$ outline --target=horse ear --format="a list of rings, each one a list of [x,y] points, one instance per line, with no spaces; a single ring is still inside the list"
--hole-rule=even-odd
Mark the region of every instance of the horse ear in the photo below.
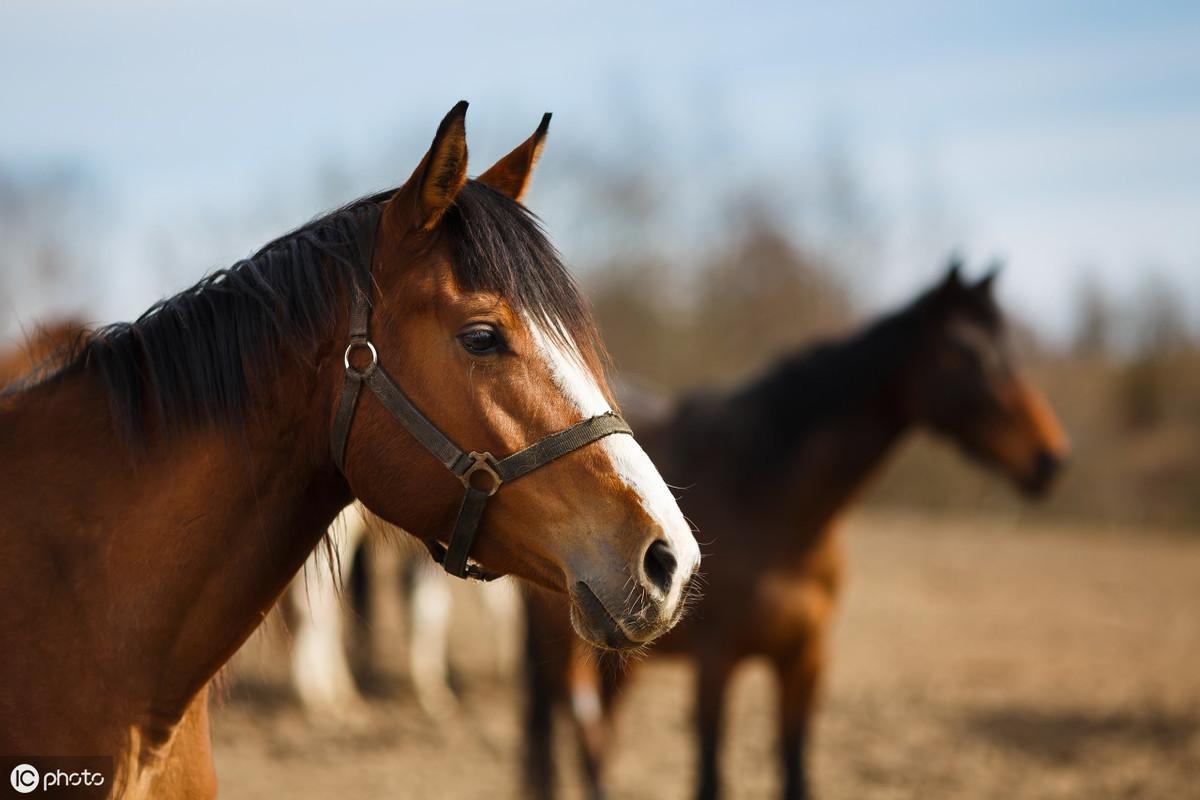
[[[479,182],[487,185],[516,201],[520,201],[528,187],[532,171],[542,151],[551,117],[551,113],[545,113],[539,125],[532,135],[477,178]]]
[[[444,118],[438,128],[430,148],[409,179],[390,201],[387,216],[406,228],[432,229],[454,201],[467,180],[467,152],[465,128],[465,115],[468,104],[465,100],[456,104]]]
[[[962,277],[963,263],[962,255],[956,254],[950,258],[947,271],[942,283],[942,288],[947,289],[961,288],[963,285]]]
[[[993,295],[995,281],[1003,269],[1003,262],[997,260],[993,261],[985,275],[978,281],[974,287],[975,292],[982,295]]]
[[[930,292],[932,298],[936,307],[941,308],[954,308],[962,295],[964,286],[962,277],[963,261],[958,253],[951,256],[945,275]]]

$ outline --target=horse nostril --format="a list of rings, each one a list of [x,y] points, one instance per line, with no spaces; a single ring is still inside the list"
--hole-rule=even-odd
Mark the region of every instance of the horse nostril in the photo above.
[[[1033,485],[1034,489],[1039,492],[1044,491],[1050,484],[1063,465],[1063,461],[1054,454],[1046,450],[1041,450],[1037,455],[1034,468]]]
[[[656,540],[648,548],[643,559],[643,570],[647,580],[665,594],[669,593],[677,565],[677,560],[669,545],[664,540]]]

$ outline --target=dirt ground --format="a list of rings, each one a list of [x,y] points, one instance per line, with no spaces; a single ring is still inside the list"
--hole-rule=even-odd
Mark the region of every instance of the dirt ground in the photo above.
[[[832,666],[813,749],[814,787],[819,798],[1200,798],[1200,535],[1054,527],[1011,521],[870,515],[849,521],[850,580],[839,618]],[[404,680],[399,651],[399,613],[385,595],[377,600],[380,672],[372,682],[373,700],[366,718],[355,724],[326,727],[304,718],[283,682],[286,635],[277,624],[257,637],[238,658],[223,699],[214,707],[214,745],[222,798],[519,798],[520,694],[513,680],[496,672],[496,638],[513,634],[482,612],[476,589],[456,587],[458,605],[451,652],[463,705],[458,719],[436,724],[420,712]],[[616,798],[683,798],[691,795],[693,758],[689,726],[690,673],[680,662],[650,659],[624,697],[611,776]],[[772,797],[777,787],[773,757],[772,687],[762,666],[751,663],[735,682],[724,761],[730,798]],[[561,744],[566,797],[580,797],[565,732]]]

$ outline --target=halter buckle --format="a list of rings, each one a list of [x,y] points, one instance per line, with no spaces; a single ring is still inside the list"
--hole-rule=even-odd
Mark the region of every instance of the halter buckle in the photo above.
[[[488,475],[493,480],[490,488],[486,490],[489,497],[497,492],[503,480],[496,470],[497,460],[488,452],[471,451],[467,456],[473,462],[458,478],[467,489],[476,489],[484,491],[481,487],[477,487],[472,484],[472,476],[479,471]]]

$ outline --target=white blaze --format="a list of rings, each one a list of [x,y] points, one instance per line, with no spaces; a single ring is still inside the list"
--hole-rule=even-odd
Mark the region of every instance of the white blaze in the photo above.
[[[690,576],[697,568],[700,558],[699,549],[691,530],[670,490],[649,457],[633,437],[625,435],[612,435],[599,440],[598,444],[604,448],[619,479],[633,490],[645,511],[660,528],[678,563],[677,576]],[[532,337],[560,390],[577,408],[585,419],[613,411],[599,385],[577,352],[563,347],[553,339],[532,319],[528,319]],[[684,581],[675,580],[667,602],[672,606],[682,591]]]

